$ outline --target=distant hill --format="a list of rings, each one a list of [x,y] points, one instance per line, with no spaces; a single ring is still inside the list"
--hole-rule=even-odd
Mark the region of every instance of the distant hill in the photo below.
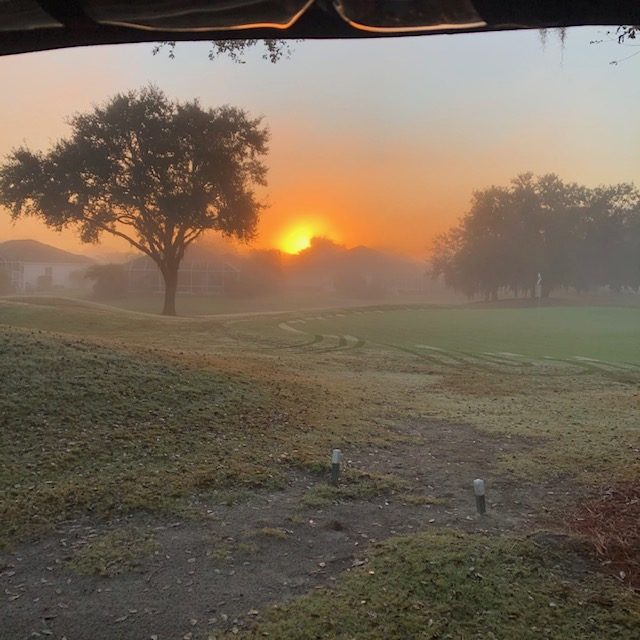
[[[0,243],[0,259],[8,261],[15,261],[27,263],[47,263],[70,264],[88,264],[94,262],[91,258],[73,253],[30,239],[24,240],[11,240]]]

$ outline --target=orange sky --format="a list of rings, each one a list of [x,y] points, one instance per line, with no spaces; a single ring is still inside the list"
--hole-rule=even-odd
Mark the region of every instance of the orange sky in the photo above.
[[[448,228],[466,210],[473,189],[504,183],[520,171],[556,172],[566,179],[590,184],[640,180],[640,141],[638,61],[612,66],[607,63],[620,52],[614,48],[589,46],[599,31],[584,29],[571,31],[564,54],[553,44],[543,51],[537,33],[512,33],[432,37],[364,42],[311,42],[298,44],[292,59],[272,66],[253,54],[245,65],[208,61],[206,44],[181,45],[175,61],[151,56],[151,46],[102,47],[33,54],[0,59],[0,82],[5,90],[0,107],[0,154],[23,142],[42,149],[65,132],[64,118],[76,110],[83,110],[117,92],[153,82],[172,96],[183,99],[199,96],[206,105],[229,103],[245,108],[252,114],[262,114],[271,131],[269,186],[265,194],[271,206],[264,213],[255,247],[281,246],[285,236],[301,228],[348,245],[365,244],[423,258],[436,234]],[[11,224],[6,213],[0,213],[0,239],[31,237],[71,250],[86,252],[128,249],[122,241],[106,238],[99,248],[82,246],[72,232],[54,233],[32,219]]]

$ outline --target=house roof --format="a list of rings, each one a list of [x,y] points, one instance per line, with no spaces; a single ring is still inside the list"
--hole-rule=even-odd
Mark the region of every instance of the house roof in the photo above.
[[[383,0],[376,2],[357,0],[238,0],[229,3],[216,0],[147,0],[143,2],[87,0],[22,0],[22,2],[0,2],[0,55],[83,45],[186,40],[338,38],[382,37],[392,35],[421,35],[528,28],[532,29],[592,25],[640,25],[640,2],[633,0],[600,1],[594,0]]]
[[[89,264],[93,262],[91,258],[73,253],[33,240],[12,240],[0,243],[0,260],[29,263],[74,264]]]

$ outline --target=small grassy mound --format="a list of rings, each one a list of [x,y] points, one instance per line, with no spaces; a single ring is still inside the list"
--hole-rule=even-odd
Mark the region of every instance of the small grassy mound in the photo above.
[[[138,568],[144,558],[153,554],[158,548],[157,542],[151,537],[143,532],[132,528],[123,528],[110,531],[90,540],[87,544],[76,551],[70,560],[71,567],[79,573],[86,575],[98,575],[104,577],[111,577]]]
[[[452,533],[439,533],[392,539],[380,545],[368,564],[347,576],[335,590],[321,590],[283,607],[272,609],[259,624],[243,637],[250,638],[277,638],[281,640],[345,640],[354,638],[375,640],[438,639],[515,638],[526,640],[579,638],[583,640],[601,640],[605,638],[636,639],[640,621],[640,599],[605,576],[591,573],[580,549],[570,542],[552,536],[530,539],[457,535]]]
[[[85,513],[99,518],[134,510],[169,512],[180,498],[204,489],[236,485],[261,485],[278,483],[281,465],[273,463],[278,457],[281,438],[293,438],[301,423],[286,414],[286,406],[273,400],[270,389],[249,378],[183,364],[180,359],[131,349],[121,350],[38,332],[0,328],[0,487],[0,541],[40,532],[63,520]]]

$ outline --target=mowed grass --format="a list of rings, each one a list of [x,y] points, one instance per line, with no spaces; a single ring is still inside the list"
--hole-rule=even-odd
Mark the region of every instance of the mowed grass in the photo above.
[[[340,408],[348,404],[348,397],[332,397],[332,391],[269,359],[254,361],[217,321],[155,318],[51,299],[32,304],[0,303],[0,377],[3,384],[0,406],[0,546],[43,533],[65,520],[85,516],[99,521],[134,512],[193,517],[189,497],[222,489],[281,486],[292,468],[315,472],[325,470],[328,452],[335,446],[359,446],[375,441],[385,442],[395,437],[382,427],[362,420],[349,420],[350,429],[345,431]]]
[[[382,313],[371,311],[363,313],[346,312],[339,316],[333,315],[322,320],[310,319],[296,327],[312,334],[332,334],[352,335],[374,343],[413,348],[417,345],[431,346],[453,352],[494,353],[508,352],[539,358],[547,357],[562,358],[586,357],[611,362],[627,362],[640,364],[640,307],[590,307],[578,306],[530,308],[475,308],[462,306],[455,308],[445,308],[386,310]]]
[[[352,336],[366,340],[363,349],[340,348],[333,337],[333,350],[328,350],[334,360],[343,359],[354,372],[367,363],[367,372],[351,376],[357,392],[397,405],[396,413],[470,424],[487,431],[528,437],[535,447],[500,456],[495,466],[530,480],[567,476],[589,483],[634,477],[640,468],[640,393],[640,310],[633,307],[599,307],[571,306],[534,308],[449,308],[344,310],[294,319],[290,326],[309,335]],[[298,349],[299,357],[318,360],[330,339]],[[301,333],[293,333],[301,343],[306,338]]]
[[[6,542],[44,531],[66,519],[87,514],[99,519],[134,511],[172,513],[183,498],[197,492],[225,486],[276,486],[281,480],[283,466],[277,462],[284,446],[308,430],[304,415],[290,399],[297,394],[293,384],[270,381],[269,386],[248,375],[241,376],[149,351],[105,346],[52,334],[0,327],[0,487],[0,538]],[[328,446],[320,429],[306,440],[309,459]]]
[[[6,539],[38,531],[75,515],[90,514],[101,517],[134,510],[161,511],[168,508],[173,500],[203,488],[219,486],[232,481],[261,483],[278,481],[278,467],[256,456],[256,449],[248,444],[259,439],[266,452],[273,450],[267,426],[277,429],[280,425],[269,422],[271,406],[268,392],[257,384],[224,373],[201,370],[147,354],[115,349],[41,333],[5,328],[0,330],[0,376],[2,383],[0,418],[0,483],[4,489],[0,501],[0,534]]]
[[[400,301],[406,304],[420,304],[425,302],[425,296],[418,294],[403,294],[400,299],[384,297],[379,298],[353,299],[330,292],[314,291],[302,292],[268,293],[257,295],[222,295],[178,294],[176,304],[178,315],[184,317],[191,317],[220,315],[280,313],[290,311],[370,306],[374,304],[387,304],[391,301]],[[32,295],[17,295],[7,296],[0,299],[14,303],[25,302],[31,304],[54,304],[58,306],[112,307],[120,310],[159,316],[163,306],[163,294],[149,294],[133,295],[104,302],[96,301],[86,291],[68,292],[64,291],[62,296]]]
[[[548,640],[601,640],[605,639],[636,640],[640,623],[640,598],[608,578],[593,572],[582,552],[570,541],[539,538],[468,536],[447,532],[422,534],[389,540],[379,546],[368,563],[342,580],[335,589],[317,591],[288,605],[271,610],[244,638],[275,638],[285,640],[380,640],[445,640],[497,639]]]
[[[302,293],[282,295],[277,293],[255,296],[178,295],[177,302],[177,310],[180,315],[189,316],[203,316],[221,314],[260,313],[278,312],[294,310],[322,308],[340,306],[349,303],[343,298],[341,299],[334,294],[313,292],[309,293]],[[115,307],[127,310],[152,314],[157,314],[161,311],[163,303],[163,295],[143,295],[124,298],[109,302]]]
[[[579,375],[570,367],[558,378],[462,365],[453,367],[384,346],[417,342],[459,351],[464,340],[473,340],[477,350],[524,351],[505,346],[501,336],[527,336],[491,315],[527,310],[444,309],[382,310],[334,317],[293,325],[306,331],[316,322],[333,334],[359,335],[354,323],[370,330],[366,338],[384,347],[314,354],[313,348],[283,349],[257,338],[285,333],[269,317],[233,324],[201,319],[164,320],[118,311],[41,301],[40,305],[0,304],[0,374],[3,384],[0,407],[0,538],[9,544],[44,532],[64,519],[82,517],[94,521],[139,511],[170,517],[184,516],[195,493],[232,503],[234,494],[260,486],[279,487],[291,467],[322,470],[331,446],[356,451],[369,444],[391,443],[393,427],[413,421],[427,425],[430,419],[468,423],[488,431],[529,436],[532,444],[496,459],[499,472],[519,473],[547,481],[555,474],[577,483],[612,481],[625,474],[637,474],[640,414],[637,381],[614,379],[595,369]],[[237,634],[248,638],[309,639],[494,639],[638,638],[640,599],[613,579],[599,572],[586,549],[554,536],[468,535],[438,530],[382,542],[363,565],[338,578],[332,590],[321,590],[260,615],[255,628]],[[138,553],[153,553],[153,540],[130,530],[103,537],[79,552],[74,561],[78,570],[112,576],[136,566]],[[369,475],[338,490],[323,485],[309,491],[302,501],[315,508],[338,501],[367,499],[391,489],[405,491],[394,477]],[[618,331],[631,350],[632,316],[611,323],[595,320],[587,309],[593,342],[604,340],[611,348],[601,359],[611,361]],[[281,528],[262,528],[255,535],[279,537]],[[549,310],[576,318],[585,308]],[[437,504],[437,498],[425,495],[418,503]],[[144,545],[138,551],[130,546],[131,535]],[[304,342],[298,334],[283,336],[289,341]],[[226,558],[230,550],[223,545],[215,552]],[[452,461],[466,449],[451,450]]]

